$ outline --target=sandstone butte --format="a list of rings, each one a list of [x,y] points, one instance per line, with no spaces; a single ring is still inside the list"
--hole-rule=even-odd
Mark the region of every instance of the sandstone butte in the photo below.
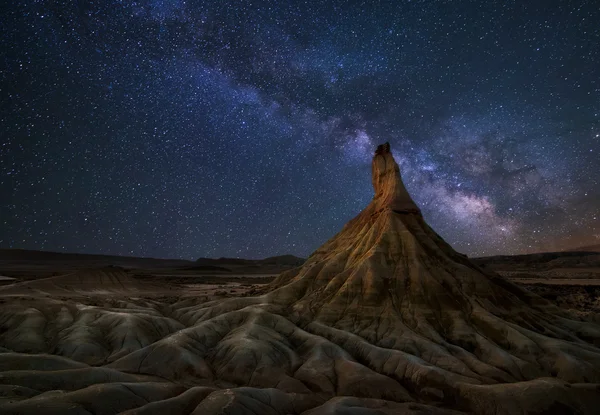
[[[378,147],[372,163],[373,201],[337,234],[313,253],[303,265],[280,275],[260,296],[211,301],[191,298],[168,303],[141,297],[108,298],[101,300],[14,297],[2,299],[0,318],[0,413],[47,414],[318,414],[600,414],[600,323],[597,315],[572,314],[478,266],[452,248],[429,227],[402,182],[399,169],[387,143]],[[128,276],[113,269],[105,281],[126,281]]]

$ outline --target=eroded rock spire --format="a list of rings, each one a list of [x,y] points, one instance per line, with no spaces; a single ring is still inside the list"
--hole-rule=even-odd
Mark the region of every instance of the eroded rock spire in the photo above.
[[[374,198],[380,209],[389,208],[398,213],[420,213],[419,209],[410,196],[403,183],[400,173],[400,169],[393,156],[390,149],[390,145],[387,141],[386,143],[378,146],[372,161],[372,181],[375,192]]]

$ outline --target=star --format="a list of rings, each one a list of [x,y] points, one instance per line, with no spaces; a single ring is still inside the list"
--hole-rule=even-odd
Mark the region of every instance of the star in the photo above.
[[[308,255],[371,201],[370,160],[377,144],[390,141],[407,187],[433,228],[457,249],[471,255],[511,254],[564,249],[592,243],[600,231],[596,215],[600,206],[599,162],[600,58],[596,45],[600,13],[593,3],[561,2],[551,9],[537,5],[486,4],[475,10],[466,2],[385,2],[374,8],[335,2],[204,2],[144,0],[118,4],[21,2],[0,17],[4,61],[0,89],[6,98],[0,117],[0,247],[193,259],[200,256],[242,256],[256,258],[282,254]]]

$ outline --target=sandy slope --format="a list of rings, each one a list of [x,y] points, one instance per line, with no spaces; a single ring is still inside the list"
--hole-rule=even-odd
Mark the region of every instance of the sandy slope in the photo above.
[[[151,298],[102,295],[82,296],[79,279],[71,277],[68,284],[50,280],[50,286],[75,291],[77,297],[58,299],[39,294],[51,289],[36,287],[33,296],[3,296],[0,311],[0,379],[2,402],[0,413],[57,413],[224,414],[434,414],[595,413],[600,404],[600,328],[597,315],[571,314],[485,270],[452,249],[425,222],[403,186],[397,166],[387,146],[380,147],[373,161],[374,201],[299,267],[281,274],[260,296],[214,300],[191,296],[167,302]]]

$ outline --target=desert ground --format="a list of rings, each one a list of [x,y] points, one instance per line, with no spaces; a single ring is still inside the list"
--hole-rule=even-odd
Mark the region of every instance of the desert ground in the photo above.
[[[242,364],[248,373],[234,373],[232,355],[250,333],[225,332],[229,327],[213,327],[222,338],[203,337],[204,348],[190,347],[186,353],[170,351],[170,339],[194,328],[196,314],[204,303],[259,294],[280,272],[294,268],[300,260],[290,257],[282,264],[267,264],[249,260],[243,269],[225,259],[215,261],[210,267],[185,261],[71,255],[5,250],[0,252],[0,369],[0,413],[113,414],[192,414],[244,413],[263,414],[295,413],[368,414],[489,412],[466,406],[457,411],[445,408],[443,392],[432,387],[425,405],[392,377],[375,376],[367,362],[358,360],[327,343],[326,337],[311,339],[309,334],[292,340],[304,352],[293,357],[296,376],[271,385],[256,368],[254,359]],[[576,273],[555,263],[541,268],[538,262],[531,263],[531,256],[513,257],[511,264],[502,264],[500,272],[521,286],[575,314],[600,321],[600,253],[581,253]],[[277,342],[289,334],[283,324],[281,329],[253,335],[264,336],[264,342]],[[581,389],[576,398],[584,400],[600,393],[598,387],[576,385]],[[482,267],[497,268],[500,258],[475,259]],[[272,360],[283,363],[285,354],[297,353],[279,343],[280,351]],[[578,413],[562,404],[544,413]],[[560,381],[550,376],[543,381],[551,388]],[[327,367],[327,375],[317,376],[319,363]],[[557,259],[574,258],[571,254],[555,253]],[[249,388],[244,386],[254,382],[269,388]],[[141,351],[144,355],[129,361],[127,356]],[[513,408],[500,409],[495,413],[510,413]],[[540,386],[532,382],[527,387],[535,391]]]
[[[120,271],[144,298],[162,298],[172,301],[184,297],[205,297],[207,301],[213,299],[252,295],[260,292],[281,273],[301,265],[306,260],[291,255],[255,260],[232,258],[221,258],[217,259],[201,258],[195,261],[77,254],[67,254],[51,252],[0,249],[0,296],[32,295],[60,297],[61,293],[68,298],[75,296],[78,290],[83,297],[102,295],[99,288],[101,282],[88,276],[100,271]],[[538,254],[473,258],[473,262],[485,269],[492,270],[512,282],[568,310],[584,312],[600,312],[600,246],[586,251],[542,253]],[[62,291],[57,288],[56,281],[76,273],[84,273],[88,275],[85,288],[77,288],[72,281],[67,283]],[[112,295],[129,297],[130,291],[116,290]],[[42,288],[52,280],[52,289]]]
[[[0,252],[0,399],[0,414],[339,414],[360,415],[403,414],[595,414],[600,406],[600,319],[599,308],[600,252],[573,252],[470,259],[452,249],[425,221],[404,187],[388,145],[382,145],[373,157],[374,200],[339,232],[305,260],[291,256],[275,257],[257,261],[235,259],[165,260],[7,250]]]

